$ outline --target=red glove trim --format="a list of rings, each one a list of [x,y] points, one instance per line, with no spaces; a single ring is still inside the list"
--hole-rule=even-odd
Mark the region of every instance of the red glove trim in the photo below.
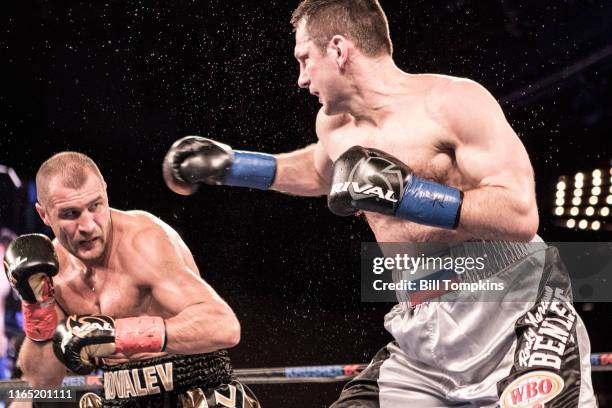
[[[58,322],[58,320],[55,308],[55,301],[52,299],[43,303],[36,303],[30,304],[22,301],[22,309],[24,320],[24,330],[27,337],[34,341],[42,342],[43,341],[47,341],[53,338]]]
[[[115,320],[115,338],[116,352],[124,354],[128,356],[139,353],[154,352],[159,352],[164,350],[166,337],[164,320],[160,317],[144,316],[138,317],[124,318]]]

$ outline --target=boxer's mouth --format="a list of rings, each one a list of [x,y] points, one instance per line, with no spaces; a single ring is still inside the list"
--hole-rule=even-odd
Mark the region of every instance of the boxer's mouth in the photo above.
[[[91,249],[95,243],[96,241],[100,239],[99,237],[95,237],[88,240],[83,240],[79,241],[79,246],[83,247],[86,249]]]

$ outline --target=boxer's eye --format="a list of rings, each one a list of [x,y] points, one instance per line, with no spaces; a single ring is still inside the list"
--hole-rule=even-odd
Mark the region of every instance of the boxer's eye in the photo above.
[[[74,219],[78,218],[79,214],[78,211],[74,210],[68,210],[60,213],[60,218],[65,219]]]

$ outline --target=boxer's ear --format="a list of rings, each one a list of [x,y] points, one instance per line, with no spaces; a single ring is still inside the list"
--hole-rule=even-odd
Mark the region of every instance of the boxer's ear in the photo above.
[[[42,205],[37,202],[35,205],[36,210],[44,224],[48,226],[50,226],[50,225],[47,219],[47,213],[45,209]]]
[[[344,69],[348,61],[349,55],[352,50],[352,43],[345,37],[341,35],[334,35],[330,41],[328,47],[333,50],[335,59],[337,64],[340,69]]]

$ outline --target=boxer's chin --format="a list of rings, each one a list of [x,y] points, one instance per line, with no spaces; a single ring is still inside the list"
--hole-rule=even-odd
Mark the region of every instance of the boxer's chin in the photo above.
[[[94,240],[78,244],[77,252],[78,258],[84,261],[93,261],[101,258],[104,252],[104,241],[100,238],[93,239]]]
[[[322,108],[324,113],[328,116],[332,116],[339,113],[333,104],[327,103],[322,102]]]
[[[347,107],[343,104],[337,101],[329,100],[320,100],[322,107],[323,111],[326,115],[331,116],[339,114],[348,112]]]

